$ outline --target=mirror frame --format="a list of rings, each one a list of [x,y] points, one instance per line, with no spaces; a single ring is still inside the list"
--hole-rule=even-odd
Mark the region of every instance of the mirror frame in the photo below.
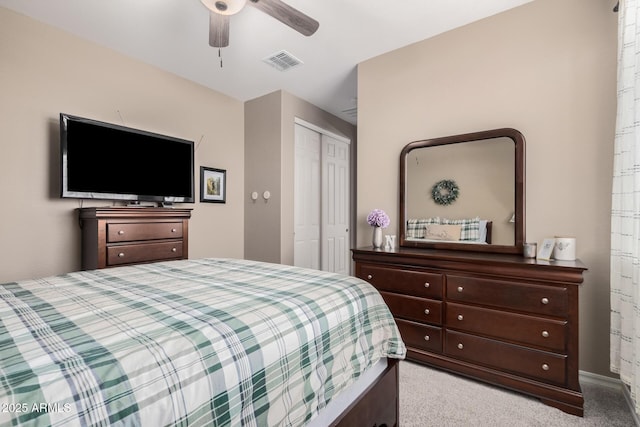
[[[478,252],[517,254],[522,255],[525,238],[525,139],[521,132],[511,128],[496,129],[411,142],[404,147],[400,155],[400,182],[399,205],[399,246],[404,247],[455,250]],[[448,242],[423,242],[406,239],[406,223],[407,173],[406,169],[408,154],[414,149],[499,138],[508,137],[514,142],[515,162],[514,178],[515,190],[515,202],[514,245],[498,245],[492,244],[482,245]]]

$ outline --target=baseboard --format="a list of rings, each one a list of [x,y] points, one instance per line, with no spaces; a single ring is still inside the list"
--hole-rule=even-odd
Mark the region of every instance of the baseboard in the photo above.
[[[619,379],[609,377],[584,371],[579,371],[579,378],[581,382],[587,382],[614,389],[621,390],[624,396],[635,423],[636,427],[640,427],[640,418],[636,412],[630,394],[629,388]]]
[[[624,384],[622,385],[623,393],[623,394],[632,414],[636,427],[640,427],[640,419],[637,414],[635,410],[634,405],[631,398],[630,393],[629,387]]]
[[[623,385],[622,381],[619,379],[580,370],[579,375],[580,382],[586,382],[591,383],[610,388],[617,389],[621,389]]]

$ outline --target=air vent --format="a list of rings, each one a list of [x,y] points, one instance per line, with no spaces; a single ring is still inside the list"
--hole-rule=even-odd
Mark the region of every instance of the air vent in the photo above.
[[[280,71],[285,71],[297,66],[303,64],[303,62],[288,52],[284,50],[282,50],[267,57],[262,61],[272,66]]]
[[[342,110],[342,114],[343,113],[348,116],[355,118],[357,117],[357,107],[353,107],[353,108]]]

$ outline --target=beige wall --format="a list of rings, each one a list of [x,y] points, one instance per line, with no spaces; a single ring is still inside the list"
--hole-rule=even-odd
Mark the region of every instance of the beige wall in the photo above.
[[[409,141],[502,127],[514,127],[526,137],[526,235],[529,242],[540,242],[545,236],[572,235],[578,238],[578,255],[588,267],[580,299],[580,369],[609,376],[609,271],[610,195],[615,114],[617,15],[611,12],[612,2],[596,0],[538,0],[504,13],[367,61],[359,65],[358,114],[358,245],[368,245],[371,233],[364,218],[372,208],[382,208],[390,214],[393,223],[389,232],[397,232],[398,204],[398,154]]]
[[[80,268],[79,228],[75,209],[81,206],[80,200],[59,199],[59,157],[58,114],[65,112],[196,141],[196,203],[182,205],[194,209],[190,226],[189,257],[218,256],[243,257],[243,216],[244,158],[243,103],[213,91],[7,10],[0,7],[0,168],[0,193],[3,203],[0,220],[0,282],[67,272]],[[199,165],[227,169],[227,204],[199,203]],[[84,202],[84,207],[110,205],[108,201]]]
[[[282,168],[281,156],[282,136],[281,119],[282,99],[281,92],[277,91],[245,103],[245,187],[243,192],[245,213],[244,231],[244,258],[269,262],[280,262],[281,234],[281,204],[282,196],[280,175]],[[267,202],[262,196],[265,190],[271,192],[271,197]],[[254,202],[250,196],[255,191],[260,195]]]
[[[351,140],[352,159],[355,153],[356,127],[293,95],[284,91],[277,91],[245,103],[245,132],[246,136],[245,169],[245,255],[247,259],[293,264],[294,222],[294,162],[295,148],[294,125],[297,117],[322,129]],[[259,198],[254,203],[249,196],[253,191],[259,192]],[[265,190],[269,190],[271,194],[269,201],[265,202],[262,195]]]

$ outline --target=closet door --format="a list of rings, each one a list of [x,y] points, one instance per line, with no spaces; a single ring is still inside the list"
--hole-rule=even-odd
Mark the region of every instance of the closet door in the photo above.
[[[349,144],[343,140],[296,123],[295,130],[296,145],[295,150],[294,216],[295,226],[294,249],[294,265],[345,274],[349,274],[350,258],[349,249],[349,225],[350,221],[349,202]]]
[[[321,227],[321,212],[320,208],[321,194],[321,135],[317,132],[296,124],[295,131],[295,146],[294,219],[295,224],[294,231],[294,265],[308,268],[321,269],[321,247],[320,243]]]

